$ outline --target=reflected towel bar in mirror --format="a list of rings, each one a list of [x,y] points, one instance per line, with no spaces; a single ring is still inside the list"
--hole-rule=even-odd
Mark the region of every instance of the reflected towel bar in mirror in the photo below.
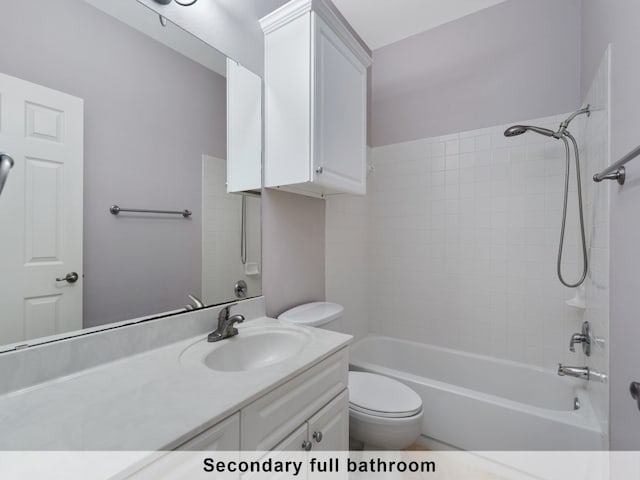
[[[189,210],[176,211],[160,210],[136,209],[122,208],[117,205],[112,205],[109,210],[113,215],[117,215],[121,212],[147,213],[156,214],[170,214],[181,215],[185,218],[189,218],[193,213]]]

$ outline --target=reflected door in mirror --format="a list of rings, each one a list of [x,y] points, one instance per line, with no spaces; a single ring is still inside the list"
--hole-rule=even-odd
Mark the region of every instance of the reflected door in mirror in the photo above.
[[[1,249],[0,254],[0,345],[78,329],[82,327],[82,225],[83,199],[83,100],[69,95],[0,73],[0,150],[7,152],[14,158],[15,164],[0,200]]]

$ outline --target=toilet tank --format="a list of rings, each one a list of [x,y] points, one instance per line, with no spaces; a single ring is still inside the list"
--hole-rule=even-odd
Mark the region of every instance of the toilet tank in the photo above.
[[[330,302],[313,302],[300,305],[284,312],[277,319],[294,324],[316,327],[339,332],[342,332],[342,321],[344,309],[342,305]]]

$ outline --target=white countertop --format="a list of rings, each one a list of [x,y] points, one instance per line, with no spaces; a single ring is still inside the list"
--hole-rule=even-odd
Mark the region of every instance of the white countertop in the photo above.
[[[181,353],[189,346],[207,336],[200,335],[153,350],[125,358],[74,374],[0,396],[0,450],[69,450],[76,451],[143,450],[147,451],[172,449],[206,429],[335,352],[347,346],[352,336],[315,328],[297,327],[306,329],[313,338],[298,355],[277,364],[243,372],[215,372],[206,368],[184,365],[180,360]],[[284,322],[261,317],[238,326],[241,337],[243,329],[258,326],[283,326]]]

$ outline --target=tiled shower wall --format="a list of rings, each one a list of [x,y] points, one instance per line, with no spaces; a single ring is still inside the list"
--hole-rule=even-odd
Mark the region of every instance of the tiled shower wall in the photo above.
[[[229,194],[226,190],[226,160],[204,155],[202,167],[203,188],[202,193],[203,202],[202,207],[203,216],[202,233],[202,287],[201,298],[205,304],[212,305],[227,302],[234,297],[234,286],[236,281],[243,280],[247,283],[248,297],[254,297],[262,294],[261,277],[262,266],[261,253],[261,214],[260,199],[248,195],[246,205],[247,268],[243,265],[240,256],[241,223],[242,215],[242,196],[238,194]]]
[[[327,200],[327,299],[352,303],[354,310],[347,309],[347,315],[357,319],[359,331],[382,334],[553,368],[560,362],[575,363],[583,359],[567,351],[570,334],[579,331],[583,312],[564,303],[575,293],[561,285],[556,276],[556,260],[563,202],[565,158],[563,142],[530,133],[510,139],[503,137],[504,126],[374,148],[373,152],[374,173],[369,177],[367,200],[340,197]],[[569,280],[577,279],[581,269],[575,179],[572,175],[563,271]],[[555,129],[567,115],[522,122]],[[583,186],[588,175],[583,167]]]

